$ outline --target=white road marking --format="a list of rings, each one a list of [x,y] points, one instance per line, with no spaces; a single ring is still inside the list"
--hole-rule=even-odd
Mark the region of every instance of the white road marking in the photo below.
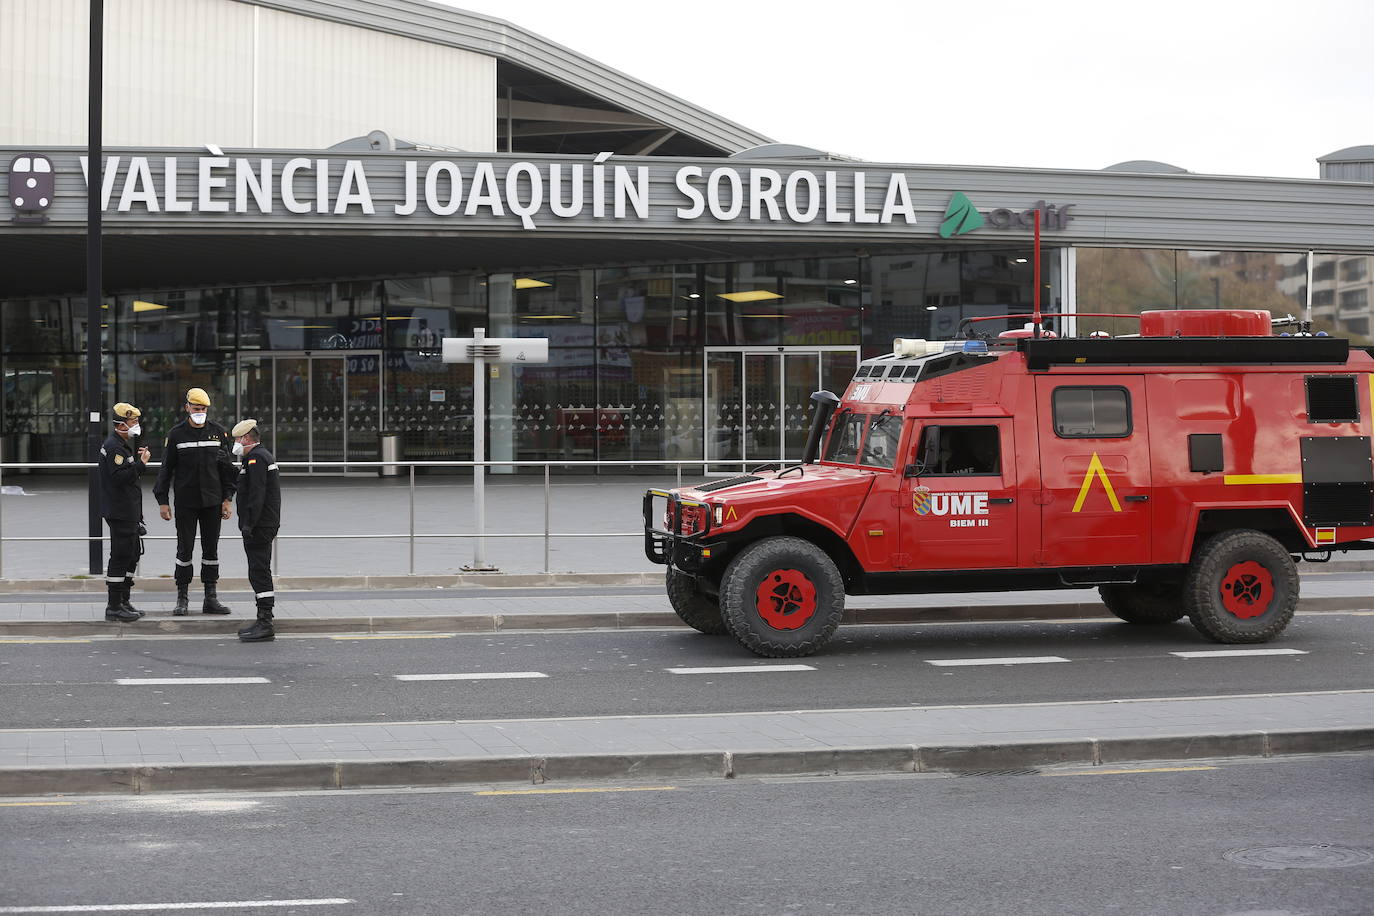
[[[402,681],[429,681],[472,680],[523,679],[544,678],[548,676],[541,672],[467,672],[459,673],[420,674],[395,675],[396,679]]]
[[[248,908],[276,908],[338,905],[351,904],[353,900],[345,898],[319,898],[311,899],[166,903],[90,905],[51,906],[0,906],[0,914],[75,913],[98,912],[135,912],[181,910],[235,909]]]
[[[120,678],[116,680],[117,685],[130,686],[171,686],[194,685],[270,684],[271,680],[261,677],[240,677],[220,678],[187,677],[183,678]]]
[[[806,671],[817,670],[812,666],[801,664],[791,664],[789,665],[760,665],[709,667],[682,667],[665,669],[670,673],[684,675],[707,674],[743,673]]]
[[[943,667],[968,666],[992,666],[1030,664],[1065,663],[1070,659],[1056,656],[1039,656],[1033,657],[968,658],[964,659],[948,659],[926,660],[927,664]]]
[[[1288,648],[1265,648],[1263,649],[1232,649],[1187,651],[1171,652],[1172,655],[1182,658],[1211,658],[1245,656],[1294,655],[1309,654],[1304,650],[1300,650]]]

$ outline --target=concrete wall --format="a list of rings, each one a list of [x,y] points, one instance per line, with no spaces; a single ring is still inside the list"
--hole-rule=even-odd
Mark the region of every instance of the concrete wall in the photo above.
[[[110,146],[197,147],[207,143],[236,148],[318,149],[374,129],[411,140],[475,151],[495,150],[496,58],[466,50],[226,0],[106,0],[103,141]],[[0,145],[39,147],[86,143],[88,21],[87,0],[7,0],[0,4]]]

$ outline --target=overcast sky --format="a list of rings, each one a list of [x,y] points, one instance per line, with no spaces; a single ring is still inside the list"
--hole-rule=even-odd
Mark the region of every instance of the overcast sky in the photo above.
[[[848,0],[813,4],[714,0],[675,4],[625,0],[439,0],[449,5],[502,18],[772,138],[878,162],[1096,169],[1129,159],[1158,159],[1195,172],[1316,178],[1316,157],[1350,146],[1374,143],[1374,3],[1369,0],[1298,0],[1294,2],[1051,0],[1035,3],[1000,0]]]

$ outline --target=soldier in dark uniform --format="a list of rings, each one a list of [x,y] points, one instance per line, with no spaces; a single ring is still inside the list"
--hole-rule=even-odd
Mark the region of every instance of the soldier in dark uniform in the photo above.
[[[140,554],[140,538],[143,521],[140,479],[151,456],[147,448],[138,446],[136,441],[141,432],[141,410],[122,401],[113,407],[114,431],[101,446],[98,463],[100,484],[101,512],[110,530],[110,550],[106,578],[108,594],[105,620],[127,622],[139,620],[144,615],[130,604],[130,593]]]
[[[238,521],[247,560],[249,581],[255,593],[257,616],[256,623],[237,631],[242,641],[274,640],[273,613],[275,592],[271,572],[272,545],[280,525],[280,499],[279,472],[275,457],[262,443],[256,419],[245,419],[234,426],[231,433],[235,441],[233,453],[240,456],[241,466],[237,489]]]
[[[172,428],[166,440],[163,461],[153,490],[163,521],[172,521],[173,513],[169,500],[169,491],[175,494],[175,513],[177,537],[175,576],[177,599],[173,614],[181,617],[189,613],[188,591],[193,571],[192,557],[198,525],[201,537],[201,580],[204,587],[203,614],[229,614],[230,610],[217,599],[219,562],[217,550],[222,520],[229,518],[236,485],[237,469],[230,458],[230,440],[223,427],[208,419],[209,397],[202,388],[193,388],[187,391],[185,409],[189,417]]]

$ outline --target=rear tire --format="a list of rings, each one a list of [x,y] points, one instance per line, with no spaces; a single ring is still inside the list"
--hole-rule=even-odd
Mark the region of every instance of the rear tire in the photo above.
[[[1135,583],[1103,585],[1098,588],[1103,604],[1116,616],[1129,624],[1151,626],[1171,624],[1185,616],[1187,612],[1183,599],[1183,587],[1181,582],[1164,580],[1148,580]]]
[[[1192,624],[1208,638],[1221,643],[1255,643],[1268,641],[1283,631],[1295,613],[1299,597],[1300,580],[1294,561],[1286,549],[1272,537],[1256,530],[1238,529],[1216,535],[1200,547],[1190,567],[1184,590],[1184,598]]]
[[[719,601],[701,592],[694,577],[669,566],[666,575],[666,590],[670,604],[679,618],[689,626],[706,635],[724,635],[729,633],[721,613]]]
[[[812,542],[797,537],[765,538],[744,549],[730,564],[722,580],[720,608],[729,630],[746,648],[764,657],[800,657],[814,653],[831,638],[844,613],[844,582],[832,558]]]

